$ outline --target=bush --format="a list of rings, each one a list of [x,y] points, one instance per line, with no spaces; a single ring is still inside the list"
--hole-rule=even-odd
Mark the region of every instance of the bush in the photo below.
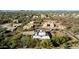
[[[57,47],[61,44],[66,43],[69,39],[70,38],[66,36],[60,37],[59,37],[56,36],[52,38],[51,41],[54,46]]]
[[[30,48],[34,48],[36,45],[36,40],[32,39],[32,37],[30,36],[22,36],[21,41],[23,47]]]
[[[43,40],[40,42],[40,48],[49,48],[47,49],[52,48],[53,48],[53,43],[52,45],[51,40],[47,39]]]
[[[8,46],[11,48],[16,48],[17,44],[17,41],[14,39],[10,39],[8,43]]]
[[[11,37],[10,38],[8,42],[8,46],[11,48],[16,48],[18,45],[20,39],[22,35],[23,34],[18,33],[20,34],[17,34]]]
[[[6,37],[6,38],[1,41],[0,44],[0,48],[8,49],[10,47],[7,45],[9,38]]]
[[[73,45],[71,44],[66,42],[66,43],[63,44],[64,48],[68,49]]]

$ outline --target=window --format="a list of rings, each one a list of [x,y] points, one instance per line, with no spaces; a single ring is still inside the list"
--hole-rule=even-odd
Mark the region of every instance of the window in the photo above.
[[[50,24],[47,24],[47,26],[50,26]]]

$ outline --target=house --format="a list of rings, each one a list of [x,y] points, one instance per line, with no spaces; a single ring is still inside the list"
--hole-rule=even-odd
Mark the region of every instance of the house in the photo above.
[[[17,23],[19,24],[13,24],[12,27],[17,27],[21,25],[21,23]]]
[[[19,23],[18,19],[14,19],[16,20],[13,20],[13,23]]]
[[[59,24],[58,29],[65,29],[65,26],[61,25],[60,26]]]
[[[12,26],[11,27],[11,23],[7,24],[0,25],[3,27],[1,28],[7,28],[5,29],[12,32],[17,28]]]
[[[36,15],[33,15],[32,19],[36,19],[40,17]]]
[[[1,25],[2,28],[6,28],[8,30],[12,32],[15,30],[16,30],[17,27],[21,25],[21,23],[17,24],[7,23],[9,24],[5,24]]]
[[[38,21],[34,21],[33,26],[34,29],[39,28],[40,28],[41,24],[42,23]]]
[[[42,23],[42,28],[47,29],[53,29],[56,25],[55,26],[54,21],[46,21]]]
[[[31,21],[31,22],[25,25],[24,24],[23,30],[27,30],[31,28],[33,25],[34,21]]]
[[[23,28],[23,30],[27,30],[31,29],[31,28],[36,26],[37,27],[41,25],[41,23],[40,22],[32,21],[30,23],[26,24]]]
[[[33,36],[34,39],[39,39],[40,40],[44,39],[48,39],[52,38],[52,36],[50,32],[43,30],[36,30],[34,35]]]
[[[65,29],[65,26],[61,25],[61,24],[56,22],[56,21],[49,20],[42,23],[42,28],[51,30],[54,29]]]
[[[46,18],[46,15],[42,14],[39,16],[42,18]]]

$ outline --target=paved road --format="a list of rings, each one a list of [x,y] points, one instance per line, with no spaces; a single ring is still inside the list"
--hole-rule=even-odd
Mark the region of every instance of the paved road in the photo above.
[[[69,36],[78,41],[79,41],[79,37],[78,39],[73,32],[65,30],[68,36]]]

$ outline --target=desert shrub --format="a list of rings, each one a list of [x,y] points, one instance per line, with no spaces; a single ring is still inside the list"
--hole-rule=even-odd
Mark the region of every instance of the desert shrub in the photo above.
[[[62,44],[64,48],[69,49],[71,45],[70,44],[66,42],[67,43],[64,43]]]
[[[40,46],[40,42],[42,41],[37,40],[37,42],[35,48],[40,49],[41,47]]]
[[[67,36],[64,36],[59,38],[60,44],[66,43],[69,39]]]
[[[36,46],[36,40],[34,38],[33,40],[31,36],[22,36],[21,40],[22,46],[28,48],[32,48]]]
[[[52,44],[56,47],[60,45],[61,44],[66,43],[69,39],[67,36],[59,37],[56,36],[51,39]]]
[[[40,48],[49,48],[47,49],[52,48],[53,48],[53,43],[52,45],[51,40],[47,39],[43,40],[40,42]]]
[[[23,34],[17,34],[11,37],[10,38],[8,42],[8,46],[11,48],[16,48],[22,35]]]
[[[7,37],[3,39],[0,43],[0,48],[7,49],[10,47],[7,45],[9,38]]]
[[[2,33],[0,33],[0,41],[4,39],[4,34]]]
[[[16,48],[17,43],[15,39],[10,39],[8,43],[8,46],[11,48]]]

